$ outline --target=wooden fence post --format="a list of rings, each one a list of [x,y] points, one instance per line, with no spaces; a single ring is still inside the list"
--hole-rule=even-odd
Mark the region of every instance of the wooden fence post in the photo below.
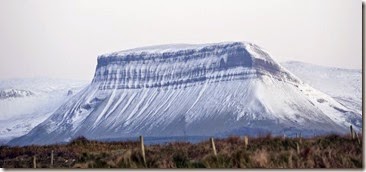
[[[350,125],[351,138],[354,139],[355,137],[352,125]]]
[[[359,134],[358,134],[355,132],[354,132],[356,136],[358,144],[361,144],[360,140],[359,136],[360,138]]]
[[[300,148],[298,143],[296,142],[297,155],[298,154],[300,154]]]
[[[302,144],[302,136],[300,131],[299,138],[299,143]]]
[[[145,155],[144,142],[143,136],[141,134],[140,139],[141,151],[144,163],[144,164],[146,168],[146,159]]]
[[[247,149],[248,145],[248,137],[246,136],[244,136],[244,141],[245,149]]]
[[[51,154],[51,168],[53,168],[54,160],[54,151],[52,149]]]
[[[214,155],[217,157],[216,147],[215,146],[214,139],[211,137],[210,139],[213,151]]]
[[[33,156],[33,168],[36,168],[36,156]]]

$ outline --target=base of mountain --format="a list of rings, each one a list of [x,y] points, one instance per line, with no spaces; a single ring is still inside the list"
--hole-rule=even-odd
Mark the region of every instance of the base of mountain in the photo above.
[[[363,168],[362,153],[363,152],[361,139],[353,138],[349,135],[333,135],[319,136],[308,138],[295,138],[273,137],[269,135],[258,137],[241,138],[234,136],[223,139],[216,139],[213,141],[207,141],[194,144],[185,142],[177,142],[162,144],[144,146],[145,157],[144,159],[140,142],[107,142],[91,141],[81,137],[72,141],[68,144],[59,145],[39,146],[11,147],[5,146],[0,146],[0,167],[3,168]],[[213,147],[213,143],[217,152],[215,153]],[[363,138],[359,134],[358,138]]]

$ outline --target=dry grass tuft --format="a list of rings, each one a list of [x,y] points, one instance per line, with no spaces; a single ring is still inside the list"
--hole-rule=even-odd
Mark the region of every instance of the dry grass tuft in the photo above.
[[[269,156],[266,150],[258,150],[256,151],[255,151],[251,158],[255,164],[257,166],[261,168],[265,168],[268,164],[268,156]]]
[[[336,135],[319,136],[312,138],[304,138],[300,144],[298,139],[275,137],[268,134],[261,137],[249,138],[249,145],[245,149],[244,139],[236,136],[232,136],[225,139],[215,139],[217,152],[217,156],[214,156],[209,140],[195,144],[183,142],[176,142],[159,145],[149,145],[145,146],[146,160],[146,167],[141,154],[140,146],[138,142],[104,142],[92,141],[82,137],[77,138],[68,144],[60,145],[15,147],[0,146],[0,167],[5,168],[32,168],[32,157],[37,156],[37,167],[44,168],[50,168],[50,154],[53,149],[54,153],[54,168],[166,168],[362,168],[362,145],[356,140],[352,140],[349,135],[342,136]],[[299,145],[299,153],[297,153],[297,145]]]

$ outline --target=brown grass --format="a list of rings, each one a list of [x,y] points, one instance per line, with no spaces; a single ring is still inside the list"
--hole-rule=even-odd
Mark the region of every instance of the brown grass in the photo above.
[[[300,144],[299,139],[274,137],[268,135],[263,137],[253,138],[249,138],[249,145],[245,150],[244,139],[239,137],[229,137],[225,139],[216,139],[215,143],[217,151],[217,156],[214,156],[209,140],[195,144],[181,142],[177,142],[160,145],[149,145],[145,146],[146,158],[146,167],[143,160],[138,142],[106,142],[90,141],[83,138],[77,139],[66,145],[33,146],[17,147],[0,146],[0,167],[5,168],[33,168],[33,156],[37,156],[37,168],[50,168],[50,153],[54,149],[54,167],[57,168],[160,168],[362,168],[362,143],[358,144],[356,140],[352,140],[349,136],[330,135],[304,139]],[[300,153],[298,155],[296,145],[299,143]]]

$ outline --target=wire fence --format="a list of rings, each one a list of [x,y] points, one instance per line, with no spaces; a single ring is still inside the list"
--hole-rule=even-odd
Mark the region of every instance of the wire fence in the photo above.
[[[29,156],[24,156],[25,158],[8,159],[4,160],[0,160],[1,167],[4,168],[50,168],[54,167],[61,168],[72,168],[76,161],[76,158],[68,159],[61,157],[59,157],[55,158],[53,162],[51,160],[51,156],[47,157],[42,156],[33,156],[33,157]],[[34,157],[35,157],[35,161],[34,158]]]
[[[73,154],[71,149],[67,151],[54,151],[53,148],[45,151],[34,153],[19,153],[11,152],[7,155],[9,159],[0,159],[0,166],[3,168],[71,168],[75,167],[76,163],[81,160],[79,155]],[[296,141],[296,149],[298,154],[299,154],[302,141],[303,138],[301,133],[290,133],[288,136],[284,134],[283,139],[290,139]],[[136,144],[137,145],[132,144],[132,147],[137,147],[139,145],[139,149],[141,149],[141,154],[143,158],[146,167],[145,150],[145,145],[143,136],[140,136],[140,144]],[[346,136],[350,138],[356,142],[361,145],[360,137],[361,139],[363,134],[357,133],[351,129],[350,134]],[[125,154],[126,150],[121,149],[118,145],[118,150],[109,150],[109,153],[120,156]],[[209,140],[210,146],[214,155],[218,155],[217,154],[214,138],[212,136]],[[250,138],[244,135],[244,145],[246,150],[250,142]],[[11,147],[7,148],[6,147],[3,149],[12,149]],[[36,146],[35,149],[39,150]],[[93,143],[91,146],[95,146]]]

